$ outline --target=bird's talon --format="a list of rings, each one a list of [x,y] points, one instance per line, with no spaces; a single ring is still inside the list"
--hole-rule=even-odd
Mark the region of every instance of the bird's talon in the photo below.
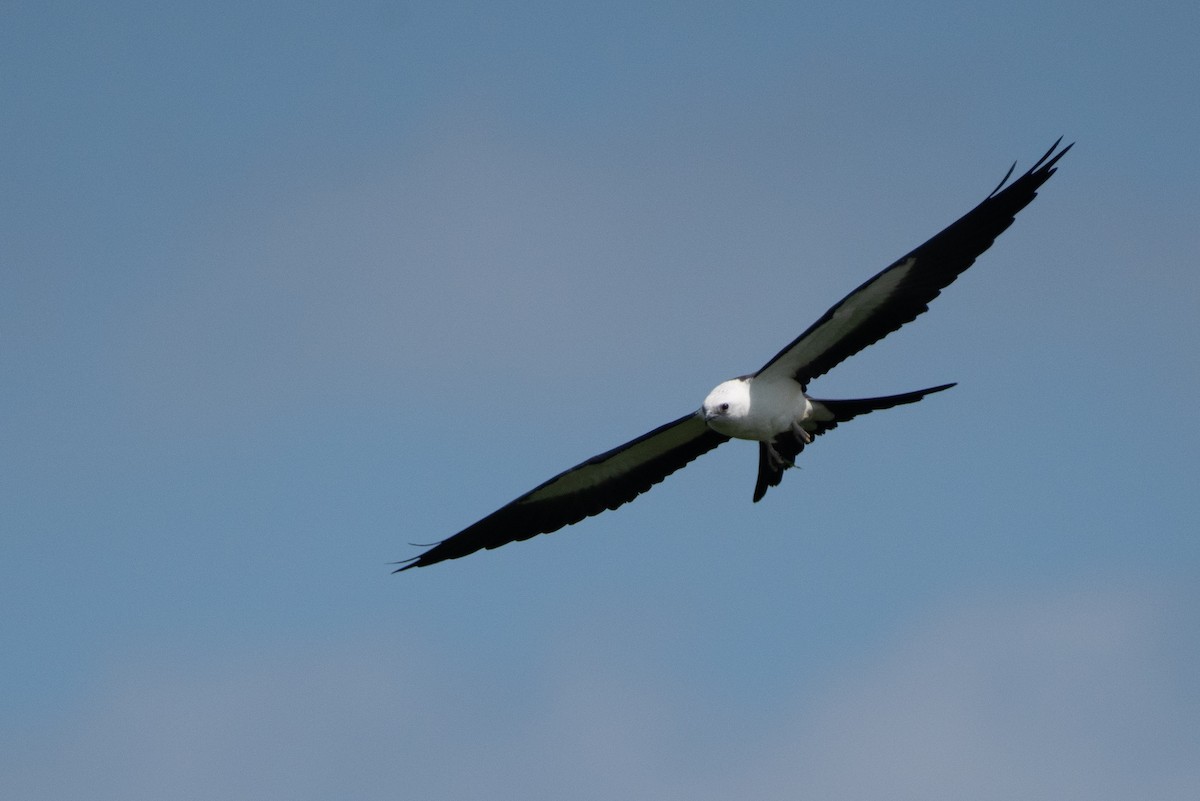
[[[796,439],[799,442],[804,445],[808,445],[812,443],[813,439],[812,434],[805,429],[798,423],[794,422],[791,427],[792,434]]]

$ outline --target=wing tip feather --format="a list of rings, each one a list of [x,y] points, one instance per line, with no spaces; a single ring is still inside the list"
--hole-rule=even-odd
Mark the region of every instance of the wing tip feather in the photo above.
[[[1056,163],[1074,147],[1075,142],[1070,143],[1060,149],[1058,149],[1065,136],[1060,136],[1040,158],[1018,179],[1011,184],[1007,184],[1017,166],[1015,161],[1006,174],[996,187],[986,198],[990,199],[995,197],[1003,190],[1015,186],[1025,178],[1036,178],[1038,187],[1056,173]]]

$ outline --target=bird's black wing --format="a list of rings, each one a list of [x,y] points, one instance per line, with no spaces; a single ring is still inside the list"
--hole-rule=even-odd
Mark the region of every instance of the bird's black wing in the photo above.
[[[756,376],[790,376],[804,385],[923,313],[934,298],[993,244],[994,239],[1012,224],[1016,214],[1032,202],[1039,188],[1055,173],[1055,164],[1073,145],[1058,150],[1061,137],[1030,170],[1005,187],[1013,168],[985,200],[953,224],[861,285],[828,311],[819,320],[763,366]]]
[[[699,413],[692,413],[611,450],[593,457],[551,479],[411,560],[397,571],[424,566],[552,532],[608,509],[615,509],[630,501],[691,461],[729,439],[709,428]]]

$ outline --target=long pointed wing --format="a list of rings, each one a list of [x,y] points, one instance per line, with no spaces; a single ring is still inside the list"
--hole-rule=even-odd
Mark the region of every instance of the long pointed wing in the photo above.
[[[593,457],[549,480],[415,558],[395,572],[464,556],[485,548],[489,549],[556,530],[608,509],[615,509],[630,501],[694,459],[728,440],[726,436],[710,430],[699,413],[692,413],[611,450]]]
[[[889,334],[927,310],[928,304],[974,262],[1015,219],[1015,215],[1033,201],[1038,189],[1054,174],[1056,162],[1072,148],[1071,144],[1057,152],[1061,137],[1031,169],[1005,188],[1012,168],[992,193],[973,210],[854,290],[760,369],[756,375],[790,376],[804,386],[846,359]]]

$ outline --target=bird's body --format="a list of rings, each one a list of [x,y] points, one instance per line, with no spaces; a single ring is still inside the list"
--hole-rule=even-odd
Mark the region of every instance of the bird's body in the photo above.
[[[753,500],[760,501],[768,487],[779,485],[784,470],[794,465],[795,457],[817,436],[856,416],[877,410],[915,402],[930,394],[950,388],[953,384],[942,385],[899,395],[855,400],[820,400],[808,396],[803,385],[788,375],[765,371],[755,376],[744,376],[723,382],[713,389],[702,404],[699,414],[710,429],[727,437],[760,442],[759,472]]]
[[[700,455],[733,438],[759,442],[759,466],[753,501],[759,501],[770,487],[778,485],[797,456],[815,437],[858,415],[913,402],[954,385],[947,384],[892,396],[850,400],[821,400],[807,395],[808,383],[927,310],[927,304],[977,259],[1036,195],[1070,145],[1058,151],[1058,141],[1031,169],[1006,187],[1012,169],[986,199],[959,220],[858,287],[753,374],[722,382],[709,393],[700,409],[565,471],[416,557],[398,570],[427,565],[550,532],[626,503]]]
[[[752,376],[744,376],[723,382],[713,389],[700,407],[705,421],[714,431],[733,438],[769,442],[778,435],[798,429],[812,433],[807,426],[812,424],[815,411],[814,405],[800,384],[787,376],[759,380]]]

